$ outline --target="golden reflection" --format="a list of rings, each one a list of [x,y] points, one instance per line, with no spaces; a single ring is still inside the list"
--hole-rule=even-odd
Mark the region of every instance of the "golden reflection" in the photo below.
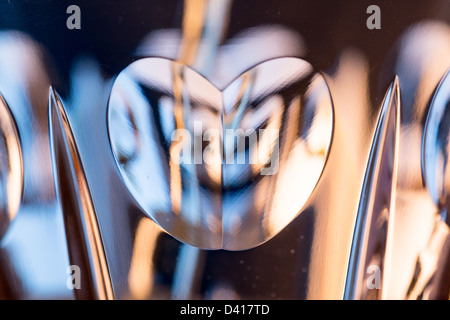
[[[422,167],[421,158],[424,127],[423,123],[432,97],[439,82],[450,66],[450,28],[447,24],[436,21],[424,21],[413,26],[402,35],[398,54],[395,63],[395,71],[401,80],[402,88],[402,102],[404,108],[400,141],[397,202],[393,236],[389,241],[392,246],[391,263],[388,267],[389,279],[384,286],[385,293],[383,297],[387,299],[426,299],[432,297],[430,290],[430,278],[435,277],[435,272],[439,263],[448,253],[443,249],[445,240],[449,233],[447,227],[437,220],[439,214],[438,209],[425,187],[422,175]],[[411,68],[411,62],[414,62],[414,68]]]
[[[239,126],[248,104],[248,100],[253,88],[254,83],[256,75],[256,70],[250,70],[239,77],[238,82],[238,91],[233,102],[229,106],[225,104],[223,112],[224,122],[226,128],[235,129]],[[227,109],[231,108],[231,110]]]
[[[278,169],[279,163],[282,159],[279,150],[278,152],[280,129],[282,127],[283,107],[283,99],[278,94],[268,99],[255,113],[268,114],[268,122],[265,128],[255,133],[257,137],[257,141],[254,146],[250,149],[249,162],[251,166],[252,173],[255,175],[260,173],[269,161],[274,170],[273,174],[276,174]],[[291,122],[287,124],[286,135],[286,145],[291,146],[296,134],[295,125],[295,119],[300,119],[293,117]],[[291,105],[299,105],[299,99],[295,98]],[[248,117],[258,118],[254,113],[249,112]],[[257,126],[254,125],[250,128]]]
[[[138,299],[140,300],[149,298],[152,292],[155,274],[154,275],[153,257],[158,237],[162,232],[161,228],[151,220],[147,218],[142,218],[139,222],[138,226],[136,230],[130,267],[128,278],[129,289],[133,299]]]
[[[180,159],[181,155],[173,151],[178,148],[177,142],[171,144],[169,152],[171,156],[170,160],[170,197],[172,205],[172,212],[178,215],[181,211],[182,193],[182,182],[180,168]],[[184,129],[185,127],[183,116],[183,99],[182,95],[183,87],[183,78],[184,74],[183,69],[184,67],[176,63],[172,63],[173,85],[174,105],[173,109],[175,120],[175,129]],[[178,143],[186,143],[184,140]]]
[[[186,65],[191,65],[194,63],[202,36],[207,6],[209,1],[207,0],[186,0],[184,3],[184,13],[182,25],[183,29],[182,39],[178,61]]]
[[[121,132],[129,132],[130,144],[140,135],[142,141],[140,153],[125,166],[118,165],[128,185],[145,211],[170,233],[177,232],[174,236],[185,239],[189,237],[194,245],[217,249],[224,245],[234,250],[255,246],[272,237],[298,214],[313,190],[323,170],[332,136],[333,122],[331,97],[324,79],[316,74],[308,63],[296,58],[282,58],[272,60],[257,66],[243,78],[239,78],[222,92],[194,70],[165,59],[149,58],[137,62],[129,69],[131,74],[123,73],[116,82],[118,89],[114,90],[112,97],[123,91],[119,88],[127,82],[123,79],[139,79],[138,83],[133,83],[129,94],[134,100],[133,116],[128,115],[115,100],[110,99],[110,115],[115,117],[110,133],[113,149],[117,157],[119,143],[127,139]],[[262,210],[254,211],[262,205],[254,204],[260,192],[266,194],[267,205]],[[143,70],[139,66],[161,71],[161,81],[154,75],[146,78]],[[151,195],[144,192],[156,182],[161,185],[160,191]],[[232,152],[232,165],[224,164],[223,150]],[[233,117],[225,128],[223,115],[228,106]],[[165,88],[167,73],[174,77],[172,87]],[[161,170],[149,170],[150,163],[158,164]],[[229,129],[233,137],[224,141],[224,129],[226,135]],[[237,215],[233,206],[239,202],[241,209]],[[265,190],[256,186],[266,179]],[[233,230],[233,240],[226,234],[228,229]],[[139,125],[133,127],[130,118],[135,118]],[[164,213],[158,221],[156,211]],[[173,213],[178,215],[175,223]]]
[[[368,64],[366,57],[356,50],[346,50],[340,56],[336,73],[329,75],[326,79],[332,93],[335,113],[333,140],[327,164],[317,188],[317,192],[311,202],[315,209],[317,216],[315,220],[311,259],[309,270],[308,299],[342,299],[344,290],[349,256],[359,198],[370,146],[370,138],[375,124],[373,120],[368,124],[369,115]]]
[[[50,87],[49,98],[49,119],[51,127],[51,144],[53,148],[53,161],[56,165],[55,179],[58,186],[58,195],[63,212],[70,261],[73,264],[86,267],[82,272],[89,272],[91,276],[83,275],[86,279],[92,278],[92,287],[81,292],[75,291],[76,295],[92,297],[102,300],[113,300],[114,296],[110,276],[98,223],[90,192],[69,121],[61,101],[54,89]],[[76,204],[74,210],[78,207],[79,212],[68,212],[66,204]],[[81,250],[77,241],[83,241],[86,247]],[[61,185],[61,181],[70,181],[67,185]],[[89,293],[89,289],[94,291]]]
[[[221,44],[231,7],[231,1],[184,1],[183,26],[181,44],[174,60],[159,58],[146,58],[135,62],[121,74],[115,84],[122,85],[121,77],[135,79],[136,96],[148,99],[150,123],[141,134],[149,137],[148,154],[141,153],[139,162],[150,164],[154,157],[161,167],[147,172],[141,181],[130,181],[129,176],[139,174],[135,163],[119,169],[133,195],[148,215],[175,237],[191,245],[212,249],[240,250],[256,246],[272,237],[297,216],[316,185],[324,166],[332,134],[332,105],[328,89],[322,77],[314,71],[311,64],[298,58],[286,57],[265,61],[253,60],[224,66],[220,60],[229,55]],[[265,51],[274,52],[274,58],[300,49],[302,45],[297,34],[280,27],[267,27],[250,32],[259,38],[269,34],[272,40],[282,38],[287,41]],[[189,140],[185,137],[176,142],[169,138],[173,130],[183,130],[190,139],[191,148],[179,148]],[[226,129],[244,131],[244,137],[236,132],[234,137],[245,146],[235,148],[235,139],[224,140]],[[124,122],[110,132],[114,152],[115,140],[120,139],[120,131],[129,130]],[[239,164],[224,165],[224,150],[233,152],[233,160]],[[153,197],[144,191],[158,184],[162,185]],[[265,194],[266,204],[256,203]],[[196,130],[196,123],[202,124],[201,130]],[[248,131],[253,131],[257,137],[249,136]],[[191,161],[183,162],[188,153]],[[154,202],[162,205],[156,211]],[[161,101],[174,108],[165,108]],[[267,52],[257,57],[270,56]],[[247,163],[238,163],[243,157]],[[238,42],[233,48],[242,47]],[[218,87],[217,78],[223,86]],[[284,171],[278,170],[285,165]]]
[[[171,151],[170,170],[170,196],[172,208],[172,212],[176,214],[180,214],[181,210],[182,198],[182,182],[180,169],[180,165],[175,163],[175,159],[179,161],[180,155],[175,153]],[[177,143],[171,144],[171,149],[177,147]]]
[[[315,155],[325,157],[327,156],[331,129],[329,125],[333,120],[333,110],[329,105],[330,101],[328,96],[320,93],[328,89],[322,77],[315,75],[311,82],[311,86],[307,89],[306,95],[317,95],[315,102],[317,106],[317,111],[311,125],[310,133],[305,140],[309,153]]]
[[[271,200],[269,213],[263,221],[270,234],[275,234],[291,221],[293,217],[287,213],[300,211],[309,198],[322,172],[330,146],[330,139],[332,135],[333,123],[333,114],[331,102],[326,84],[322,77],[315,75],[305,94],[306,101],[303,106],[300,97],[293,99],[287,111],[283,135],[283,144],[280,150],[280,157],[279,161],[283,164],[273,185],[273,196]],[[315,112],[312,121],[307,124],[311,128],[299,128],[303,131],[298,133],[299,127],[295,124],[300,121],[306,112]],[[281,126],[281,119],[274,116],[268,126]]]
[[[9,224],[14,218],[18,212],[21,200],[23,188],[23,173],[22,150],[18,133],[13,117],[6,103],[0,93],[0,191],[0,240],[7,229]]]
[[[316,184],[321,172],[322,172],[325,159],[318,154],[314,155],[309,154],[304,142],[300,141],[295,144],[289,152],[289,158],[285,161],[280,169],[272,192],[274,193],[270,206],[269,213],[264,220],[264,224],[267,230],[268,234],[276,234],[283,228],[293,219],[292,215],[287,213],[299,212],[309,197]]]
[[[435,221],[431,236],[423,249],[419,253],[416,264],[411,264],[415,266],[414,274],[411,278],[412,280],[405,296],[408,299],[413,300],[430,298],[431,291],[438,288],[440,284],[432,280],[440,280],[432,278],[437,276],[436,275],[440,260],[446,261],[445,256],[449,254],[448,249],[445,251],[445,245],[450,237],[450,233],[449,228],[439,217],[435,217]],[[444,270],[444,281],[448,282],[450,270]]]
[[[303,180],[301,167],[309,168],[309,164],[303,162],[305,158],[308,159],[305,153],[297,155],[301,149],[296,143],[297,129],[296,122],[300,120],[301,98],[296,96],[291,103],[287,111],[286,128],[284,134],[286,148],[279,149],[279,161],[285,162],[291,155],[291,161],[288,162],[288,167],[281,169],[278,173],[278,178],[275,184],[272,180],[271,186],[274,191],[274,196],[271,203],[267,203],[271,210],[266,210],[262,225],[266,225],[270,234],[274,234],[290,221],[292,217],[283,213],[290,212],[297,212],[302,208],[296,205],[298,195],[292,194],[299,186],[307,190],[298,193],[301,195],[309,194],[308,189],[312,186],[306,186],[302,183],[294,188],[291,184],[293,180],[297,184],[298,180]],[[295,172],[299,175],[291,180],[289,176]],[[281,97],[275,101],[279,104],[283,104]],[[314,181],[314,179],[309,178],[304,181]],[[303,204],[305,199],[300,199],[300,203]],[[283,199],[284,195],[289,200]],[[281,108],[275,106],[277,110]],[[303,141],[298,144],[303,145]],[[264,198],[264,203],[268,200]],[[285,217],[285,219],[280,219],[280,217]],[[280,122],[280,117],[277,117]],[[306,170],[310,173],[312,171]]]

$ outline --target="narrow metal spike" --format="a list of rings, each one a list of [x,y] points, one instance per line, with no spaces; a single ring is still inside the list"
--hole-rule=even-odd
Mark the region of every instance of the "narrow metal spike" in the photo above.
[[[367,284],[368,277],[377,269],[368,267],[374,266],[380,269],[380,287],[385,280],[386,274],[383,269],[386,264],[388,246],[389,230],[392,230],[392,224],[394,211],[397,175],[398,149],[400,118],[400,91],[397,76],[389,88],[382,105],[370,152],[364,180],[356,219],[356,223],[351,251],[344,296],[345,299],[381,299],[383,290],[371,290]]]
[[[60,98],[54,89],[50,87],[49,98],[49,129],[52,154],[53,173],[57,195],[62,210],[68,247],[70,264],[79,266],[81,271],[81,289],[74,290],[77,299],[114,299],[113,291],[102,241],[94,208],[85,175],[69,122]]]

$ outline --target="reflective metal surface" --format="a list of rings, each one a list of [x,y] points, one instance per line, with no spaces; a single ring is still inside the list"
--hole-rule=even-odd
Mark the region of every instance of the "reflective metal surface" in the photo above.
[[[16,1],[0,2],[0,299],[449,299],[449,290],[448,159],[449,135],[450,4],[447,0],[381,2],[381,29],[368,29],[367,3],[356,1],[186,0],[117,2],[80,0],[81,29],[67,29],[67,5],[60,1]],[[227,139],[226,129],[255,129],[257,139],[246,138],[239,149],[239,139]],[[278,136],[260,134],[256,129],[278,129]],[[77,270],[78,266],[82,288],[75,287]],[[263,155],[251,164],[252,154]],[[191,149],[183,138],[191,137]],[[200,137],[199,149],[193,143]],[[272,174],[261,174],[272,167]]]
[[[349,272],[346,285],[345,297],[349,299],[377,299],[383,297],[383,290],[372,290],[366,285],[368,276],[366,270],[376,268],[385,270],[384,264],[389,252],[388,245],[391,237],[393,217],[395,205],[395,194],[397,183],[397,173],[400,115],[401,110],[399,84],[397,77],[394,82],[389,88],[382,105],[370,153],[359,204],[350,260]],[[386,271],[380,281],[389,281]]]
[[[448,160],[450,129],[449,123],[450,119],[450,72],[448,71],[437,88],[428,113],[425,128],[422,150],[422,169],[425,181],[429,192],[432,198],[440,212],[441,219],[437,218],[436,223],[435,230],[427,249],[436,256],[436,268],[430,285],[430,298],[439,299],[446,299],[450,297],[450,281],[449,277],[450,269],[450,221],[448,215],[449,210],[448,189],[448,170],[447,168]]]
[[[186,243],[200,248],[238,250],[254,247],[270,239],[286,226],[301,210],[319,179],[327,157],[332,133],[332,102],[323,76],[314,73],[311,65],[301,59],[283,58],[267,61],[247,71],[221,90],[193,70],[169,60],[150,58],[135,62],[122,72],[115,81],[109,101],[109,130],[113,152],[122,176],[134,197],[147,214],[151,218],[170,234]]]

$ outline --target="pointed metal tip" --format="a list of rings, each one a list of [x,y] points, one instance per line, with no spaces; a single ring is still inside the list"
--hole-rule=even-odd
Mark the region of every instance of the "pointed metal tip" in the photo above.
[[[396,75],[387,91],[380,110],[367,165],[359,202],[347,276],[344,299],[366,299],[369,295],[364,286],[364,274],[368,266],[366,261],[375,261],[378,252],[373,249],[365,251],[361,248],[368,248],[368,243],[372,243],[372,248],[377,248],[380,241],[388,242],[392,236],[388,236],[392,231],[391,222],[395,213],[395,207],[399,140],[400,124],[400,89],[399,80]],[[380,265],[388,265],[392,248],[387,245],[381,255]],[[386,221],[386,228],[378,227],[379,221]],[[384,292],[382,288],[379,293],[381,298]],[[384,280],[389,275],[384,275]]]
[[[57,109],[56,107],[58,103],[57,102],[57,97],[58,95],[54,88],[51,86],[49,87],[48,106],[48,114],[50,122],[51,124],[52,117],[52,113]]]
[[[57,95],[58,95],[56,91],[53,86],[50,86],[49,89],[49,103],[56,100]]]
[[[395,113],[396,121],[395,119],[397,130],[396,128],[397,133],[396,134],[400,131],[399,125],[400,127],[401,111],[401,91],[400,87],[399,80],[398,76],[396,74],[393,84],[393,90],[395,93]]]
[[[67,116],[60,97],[58,93],[54,87],[50,85],[49,90],[48,107],[49,125],[54,119],[58,119],[64,123],[68,122],[67,121]]]
[[[394,81],[393,81],[392,85],[393,91],[397,93],[399,99],[400,89],[399,79],[398,75],[395,75]]]
[[[400,113],[401,99],[399,78],[396,74],[393,81],[389,87],[388,92],[385,97],[382,104],[382,111],[380,116],[384,117],[388,117],[389,111],[391,108],[395,109],[393,115],[395,118],[395,123],[397,123],[397,127],[399,125]]]
[[[56,97],[57,93],[54,90],[52,86],[51,85],[49,89],[48,106],[48,123],[49,127],[50,145],[54,147],[55,141],[55,128],[58,124],[59,123],[55,122],[58,118],[57,103]]]
[[[49,89],[49,105],[56,104],[54,105],[59,106],[61,103],[61,99],[60,101],[59,95],[56,90],[53,86],[50,86]]]
[[[49,131],[52,156],[53,175],[56,191],[63,215],[68,245],[70,263],[82,267],[86,273],[86,277],[81,279],[86,283],[84,291],[75,291],[75,297],[82,299],[86,298],[93,299],[114,299],[114,295],[102,241],[90,192],[75,140],[65,108],[61,99],[56,90],[50,85],[48,103]],[[85,245],[80,243],[80,236]]]
[[[399,84],[399,79],[398,75],[395,75],[393,83],[394,86],[398,86]]]

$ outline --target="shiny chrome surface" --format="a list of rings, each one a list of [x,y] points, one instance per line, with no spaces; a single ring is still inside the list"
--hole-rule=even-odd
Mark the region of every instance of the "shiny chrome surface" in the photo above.
[[[450,298],[450,237],[449,202],[448,161],[450,130],[450,70],[445,75],[437,88],[428,112],[423,140],[422,153],[422,169],[424,177],[428,190],[440,213],[440,219],[436,218],[436,224],[434,233],[427,247],[426,252],[435,257],[436,268],[433,274],[433,278],[429,280],[430,293],[428,293],[432,299],[445,299]]]
[[[448,143],[448,71],[450,67],[450,3],[445,0],[431,0],[424,3],[405,1],[382,4],[382,29],[366,29],[366,5],[359,1],[318,2],[287,0],[282,2],[263,0],[231,1],[208,0],[115,2],[81,0],[82,30],[66,30],[63,1],[0,3],[0,140],[1,203],[0,220],[0,299],[449,299],[449,230],[445,214],[448,206],[445,174]],[[277,175],[255,178],[255,166],[171,165],[171,130],[182,127],[193,131],[193,120],[203,119],[204,128],[259,128],[271,124],[280,130],[280,165]],[[79,265],[83,284],[80,290],[67,287],[69,265]],[[368,288],[369,268],[380,271],[381,289]],[[271,98],[252,106],[258,84],[268,85],[259,91]],[[309,153],[297,154],[295,144],[306,145]],[[282,90],[300,85],[287,100]],[[273,63],[272,77],[254,75],[269,70],[269,63]]]
[[[395,195],[396,187],[399,137],[400,115],[401,106],[400,99],[400,93],[398,77],[389,88],[383,101],[369,157],[357,214],[355,231],[350,258],[349,272],[347,279],[344,297],[348,299],[377,299],[383,297],[383,287],[378,290],[370,290],[366,284],[371,273],[367,271],[374,267],[384,270],[384,262],[388,255],[389,248],[387,248],[389,233],[392,228],[392,224],[395,205]],[[386,273],[382,273],[381,283],[386,280]]]
[[[117,164],[128,188],[147,215],[173,236],[196,247],[211,249],[244,250],[259,245],[276,235],[299,213],[316,185],[325,164],[332,135],[333,118],[332,103],[327,86],[322,76],[314,72],[311,65],[303,60],[292,58],[280,58],[267,61],[245,72],[221,90],[191,69],[170,60],[155,58],[149,58],[134,62],[121,73],[115,81],[109,101],[109,131],[112,147]],[[177,136],[177,131],[186,134]],[[296,183],[301,180],[301,186]]]
[[[75,290],[75,298],[80,299],[113,299],[113,292],[106,260],[94,208],[92,202],[90,193],[69,122],[62,103],[58,95],[53,88],[50,88],[49,97],[49,126],[50,144],[52,151],[52,161],[57,197],[63,216],[67,242],[70,264],[75,265],[86,272],[81,273],[81,281],[84,286],[83,290]]]

